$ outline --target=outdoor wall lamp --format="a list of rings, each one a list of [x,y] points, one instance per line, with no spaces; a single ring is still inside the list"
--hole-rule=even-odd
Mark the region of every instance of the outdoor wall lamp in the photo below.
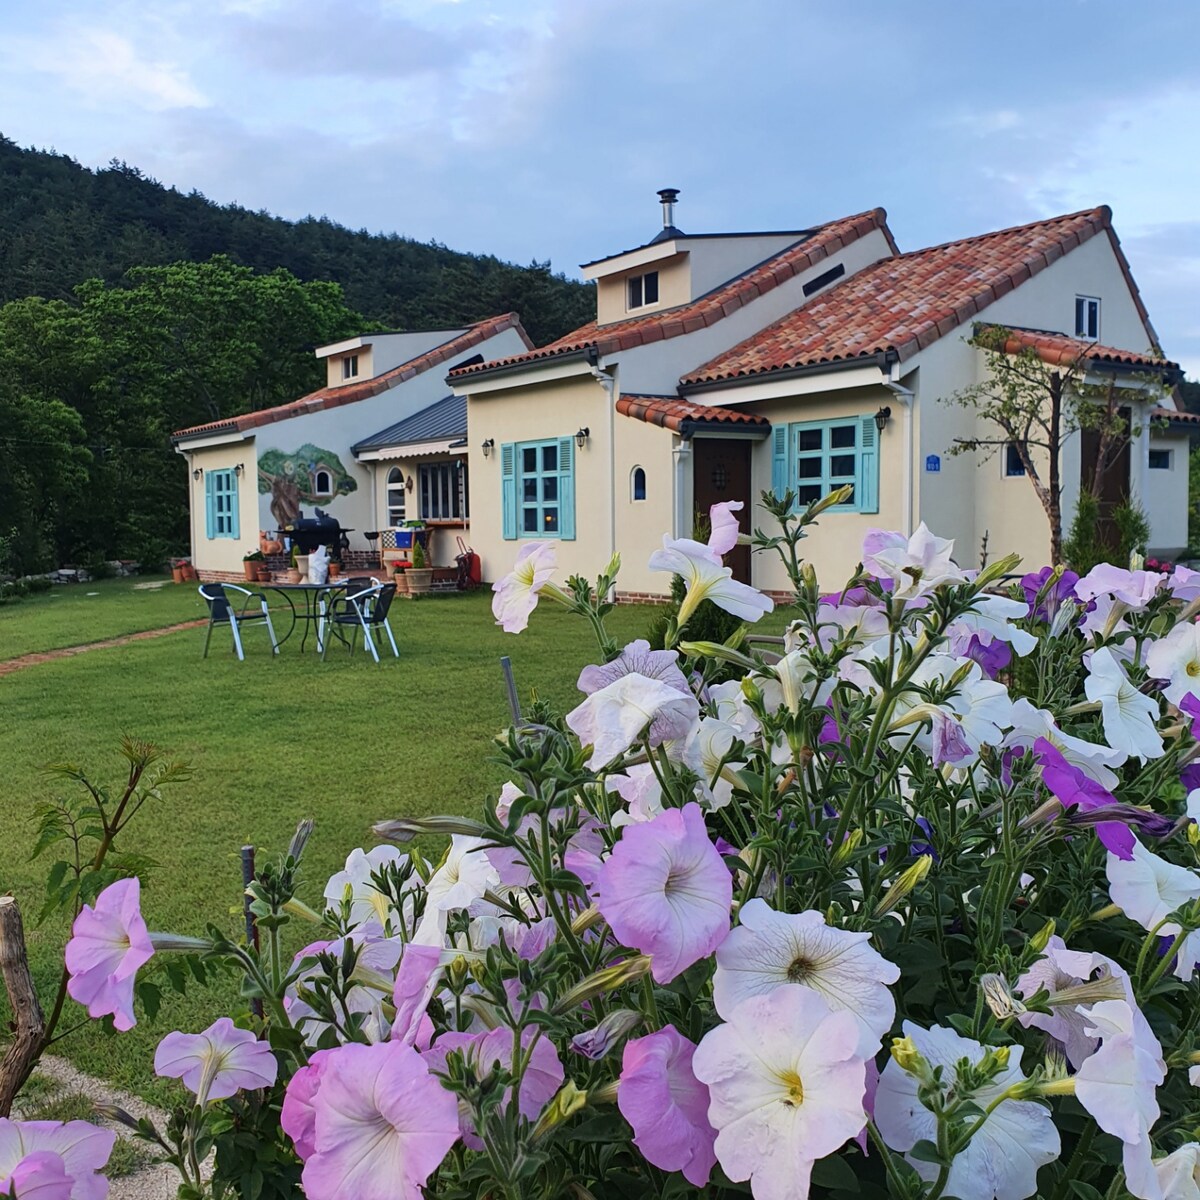
[[[582,449],[587,441],[590,437],[590,427],[581,427],[576,433],[575,438],[578,448]]]
[[[494,439],[489,438],[483,441],[481,449],[485,459],[489,457],[491,452],[494,447]]]
[[[874,422],[879,433],[882,434],[891,417],[891,409],[887,405],[879,408],[874,417]]]
[[[202,478],[203,474],[203,469],[198,467],[193,470],[192,475],[193,479],[197,481]]]
[[[413,491],[414,485],[413,477],[410,474],[406,479],[406,490],[409,492]]]
[[[240,477],[244,472],[244,465],[240,463],[234,467],[234,472],[235,476]]]

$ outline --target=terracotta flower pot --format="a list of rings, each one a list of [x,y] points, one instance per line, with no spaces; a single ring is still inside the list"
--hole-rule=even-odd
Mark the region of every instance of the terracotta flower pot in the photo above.
[[[184,575],[182,566],[177,565],[172,567],[172,579],[175,584],[180,584],[184,582]]]
[[[198,581],[198,575],[195,568],[192,564],[183,564],[182,568],[184,581],[193,582]]]
[[[398,573],[393,575],[393,581],[396,586],[396,596],[409,595],[409,582],[407,574],[400,574]]]
[[[331,561],[329,564],[328,573],[328,577],[330,580],[340,578],[341,569],[340,564]]]
[[[287,575],[287,581],[290,583],[298,583],[302,582],[302,575],[298,568],[288,568]]]
[[[269,564],[265,561],[260,561],[256,563],[257,568],[256,577],[257,582],[268,583],[272,581],[272,572]]]
[[[244,560],[243,564],[245,581],[252,582],[257,581],[258,575],[258,560]]]

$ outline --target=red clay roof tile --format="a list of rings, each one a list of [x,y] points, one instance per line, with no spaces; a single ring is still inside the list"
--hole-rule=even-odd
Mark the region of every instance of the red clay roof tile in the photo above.
[[[286,404],[176,431],[172,436],[173,441],[188,440],[206,435],[237,431],[242,432],[297,416],[338,407],[375,396],[460,355],[491,337],[510,328],[515,329],[528,346],[533,346],[514,311],[473,323],[461,334],[381,375],[356,383],[323,388]]]
[[[879,261],[848,278],[683,378],[682,385],[749,378],[791,368],[846,362],[892,351],[901,361],[963,324],[970,316],[1044,268],[1055,256],[1109,228],[1111,210],[1102,207],[973,237]]]
[[[1173,375],[1180,371],[1179,365],[1156,355],[1132,352],[1105,346],[1053,332],[1014,328],[1009,330],[1003,348],[1005,353],[1014,354],[1031,349],[1044,363],[1071,367],[1077,363],[1101,369],[1105,364],[1162,371]]]
[[[536,362],[595,347],[600,354],[610,354],[655,340],[693,331],[696,319],[709,326],[828,256],[830,246],[848,245],[876,229],[883,231],[890,246],[896,245],[886,224],[886,212],[879,208],[819,226],[811,235],[727,283],[688,304],[667,311],[598,326],[594,321],[543,347],[527,353],[458,369],[450,373],[452,379],[458,380],[492,370]]]
[[[683,434],[687,433],[697,425],[736,426],[766,431],[770,429],[770,422],[760,415],[744,411],[706,405],[669,396],[625,394],[618,397],[615,410],[620,414]]]

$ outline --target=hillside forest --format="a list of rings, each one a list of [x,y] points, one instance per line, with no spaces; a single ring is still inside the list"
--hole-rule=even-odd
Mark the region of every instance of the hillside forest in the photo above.
[[[517,311],[534,342],[541,344],[590,320],[594,304],[590,288],[553,273],[548,262],[519,266],[397,236],[350,230],[322,217],[292,222],[165,187],[122,162],[94,172],[59,154],[24,149],[0,135],[0,575],[127,557],[153,564],[187,548],[186,475],[168,440],[175,429],[285,402],[323,385],[323,366],[312,356],[313,347],[373,329],[455,328],[500,312]]]

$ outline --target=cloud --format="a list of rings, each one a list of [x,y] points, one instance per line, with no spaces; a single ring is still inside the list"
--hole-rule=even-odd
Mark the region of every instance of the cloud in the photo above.
[[[143,57],[129,38],[108,29],[80,27],[60,27],[49,37],[9,40],[9,58],[16,57],[36,71],[53,76],[59,84],[81,95],[89,106],[132,105],[154,111],[205,106],[210,102],[192,82],[186,70],[172,62]]]

